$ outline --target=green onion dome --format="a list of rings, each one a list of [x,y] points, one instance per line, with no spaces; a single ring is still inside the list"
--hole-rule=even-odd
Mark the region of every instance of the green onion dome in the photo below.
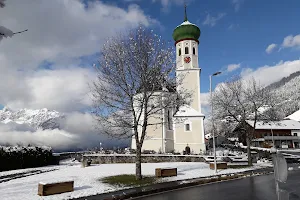
[[[186,5],[185,8],[185,12],[184,21],[181,25],[177,26],[173,32],[173,39],[174,39],[176,43],[186,39],[191,39],[196,41],[199,42],[198,40],[200,36],[201,32],[199,28],[199,27],[194,24],[190,23],[187,18],[186,11]]]

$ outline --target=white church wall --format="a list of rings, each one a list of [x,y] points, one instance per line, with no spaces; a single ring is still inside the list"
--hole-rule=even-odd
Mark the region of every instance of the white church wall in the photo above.
[[[186,119],[181,123],[177,123],[175,126],[175,132],[174,137],[176,138],[174,146],[175,150],[176,151],[180,152],[184,151],[186,146],[188,145],[194,153],[200,153],[201,148],[202,152],[206,150],[205,146],[205,142],[203,138],[203,118],[201,117],[191,117]],[[190,131],[185,130],[185,124],[188,124],[186,123],[190,124]]]

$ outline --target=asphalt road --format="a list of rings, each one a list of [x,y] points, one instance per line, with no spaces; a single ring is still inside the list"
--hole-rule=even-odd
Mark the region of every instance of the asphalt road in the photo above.
[[[277,200],[276,192],[275,188],[274,175],[259,176],[246,178],[238,180],[224,182],[205,185],[176,190],[145,197],[135,198],[135,200],[218,200],[222,199],[235,200]],[[289,172],[288,179],[286,183],[280,184],[280,188],[282,189],[281,195],[286,197],[280,200],[300,200],[300,169],[297,167],[300,165],[293,165],[294,170]]]

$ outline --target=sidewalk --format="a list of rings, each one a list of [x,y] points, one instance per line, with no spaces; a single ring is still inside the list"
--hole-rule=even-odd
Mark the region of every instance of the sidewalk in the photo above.
[[[208,177],[203,178],[189,179],[164,183],[160,183],[152,185],[135,188],[128,189],[107,193],[92,196],[77,198],[72,199],[74,200],[116,200],[127,199],[133,197],[137,197],[157,193],[182,188],[199,185],[222,181],[227,180],[232,180],[245,177],[260,175],[264,175],[269,174],[273,172],[273,167],[268,167],[263,169],[259,169],[232,174],[224,175],[219,175]]]

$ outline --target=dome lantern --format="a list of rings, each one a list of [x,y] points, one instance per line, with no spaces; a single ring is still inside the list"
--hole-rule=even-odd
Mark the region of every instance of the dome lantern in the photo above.
[[[184,17],[184,22],[178,26],[177,26],[173,32],[173,39],[175,40],[175,44],[183,40],[194,40],[198,42],[199,44],[199,39],[201,32],[198,26],[189,22],[187,17],[186,6],[185,4]]]

